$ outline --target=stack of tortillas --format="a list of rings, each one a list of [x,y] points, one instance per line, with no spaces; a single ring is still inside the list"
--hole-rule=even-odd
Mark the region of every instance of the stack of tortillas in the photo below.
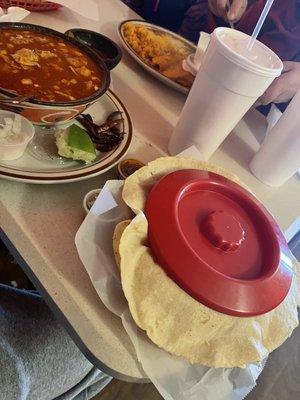
[[[117,262],[120,268],[123,291],[127,299],[132,316],[138,326],[146,332],[148,336],[155,344],[176,356],[183,356],[192,363],[198,363],[212,367],[243,367],[248,363],[260,361],[287,339],[298,324],[297,301],[297,276],[295,272],[291,288],[287,296],[279,306],[270,312],[256,317],[235,317],[217,312],[205,306],[190,296],[175,283],[154,260],[147,241],[147,221],[143,214],[147,197],[153,185],[166,175],[177,170],[186,169],[197,169],[213,171],[236,182],[236,178],[219,168],[196,160],[174,157],[166,157],[155,160],[142,168],[125,180],[123,191],[123,198],[126,203],[138,216],[131,221],[124,221],[116,227],[114,238],[114,248]]]

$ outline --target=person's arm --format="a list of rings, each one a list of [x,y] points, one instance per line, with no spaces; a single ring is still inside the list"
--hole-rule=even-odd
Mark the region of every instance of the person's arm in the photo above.
[[[300,62],[295,62],[287,61],[283,63],[284,67],[282,75],[280,77],[276,78],[263,95],[259,100],[262,105],[266,105],[272,102],[275,103],[282,103],[287,102],[293,98],[296,92],[300,90]]]
[[[208,0],[209,7],[212,13],[217,16],[222,18],[227,21],[235,23],[240,20],[247,8],[248,0]]]
[[[195,42],[197,42],[199,38],[199,31],[204,30],[210,32],[216,27],[216,21],[215,23],[212,13],[216,16],[221,17],[226,21],[230,21],[235,22],[239,20],[247,8],[248,0],[190,0],[189,5],[185,13],[182,23],[178,32],[183,36]],[[229,3],[230,7],[227,7]]]
[[[204,26],[208,11],[208,4],[207,0],[193,0],[189,2],[189,5],[185,13],[183,20],[179,29],[178,33],[191,41],[198,42],[199,36],[199,32],[204,29]]]

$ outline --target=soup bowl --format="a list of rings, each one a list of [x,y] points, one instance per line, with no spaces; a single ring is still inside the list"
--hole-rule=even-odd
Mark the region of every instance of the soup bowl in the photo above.
[[[10,111],[17,112],[35,124],[44,126],[58,124],[63,124],[75,118],[101,97],[107,90],[110,84],[110,72],[99,55],[86,45],[57,31],[42,26],[24,23],[15,23],[5,22],[0,24],[0,31],[9,29],[30,31],[47,36],[53,36],[74,47],[97,64],[101,74],[101,80],[98,89],[89,96],[81,99],[62,101],[45,101],[32,98],[19,104],[8,103],[2,104],[0,108]],[[0,98],[12,98],[19,94],[15,91],[0,87]]]
[[[111,70],[117,66],[121,60],[122,56],[122,51],[116,43],[106,36],[96,32],[90,30],[84,29],[74,28],[66,31],[65,34],[69,37],[71,37],[86,45],[99,54],[102,59],[109,70]]]

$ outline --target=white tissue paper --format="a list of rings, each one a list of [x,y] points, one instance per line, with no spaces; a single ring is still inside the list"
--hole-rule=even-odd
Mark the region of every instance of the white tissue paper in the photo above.
[[[9,7],[6,11],[5,13],[1,7],[0,10],[0,22],[19,22],[29,15],[31,13],[30,12],[22,8],[18,7]]]
[[[210,368],[200,365],[193,365],[183,358],[173,356],[151,342],[145,333],[137,327],[130,313],[127,302],[123,293],[113,253],[112,240],[114,229],[117,223],[126,219],[130,218],[131,212],[122,200],[121,193],[124,181],[108,181],[100,193],[96,201],[76,234],[75,241],[79,255],[101,300],[109,310],[119,316],[122,320],[123,325],[134,346],[137,357],[144,371],[159,391],[165,400],[242,400],[253,388],[259,375],[263,369],[265,362],[250,364],[244,369],[238,368]],[[142,212],[134,218],[146,218]],[[192,154],[195,159],[195,149],[191,149]],[[185,151],[183,155],[188,156],[189,151]]]
[[[99,6],[96,1],[90,0],[55,0],[55,4],[56,3],[68,8],[86,18],[91,20],[98,21],[99,17]],[[0,22],[18,22],[24,19],[30,12],[23,8],[17,7],[9,7],[5,13],[0,7]]]

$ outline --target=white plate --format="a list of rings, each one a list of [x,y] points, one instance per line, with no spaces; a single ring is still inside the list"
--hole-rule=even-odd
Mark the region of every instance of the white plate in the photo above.
[[[112,151],[105,153],[98,152],[96,160],[90,164],[86,164],[76,161],[66,159],[58,156],[54,136],[55,129],[61,129],[61,125],[59,128],[45,128],[35,127],[36,133],[33,139],[27,148],[25,153],[20,159],[12,161],[0,161],[0,177],[11,180],[40,184],[53,184],[73,182],[82,180],[97,176],[107,171],[113,167],[126,155],[132,140],[132,124],[128,113],[125,107],[118,98],[112,91],[107,91],[98,101],[88,108],[86,112],[90,114],[96,123],[100,123],[104,122],[108,115],[115,111],[121,111],[124,119],[123,126],[123,130],[125,134],[124,138],[120,145]],[[76,120],[68,123],[65,127],[75,122],[80,125]]]
[[[167,85],[175,89],[184,94],[188,94],[189,89],[185,87],[166,77],[156,70],[150,66],[140,57],[137,54],[127,42],[123,32],[124,28],[124,25],[128,22],[138,25],[141,25],[151,29],[152,31],[166,34],[174,40],[178,41],[185,47],[189,50],[191,54],[196,52],[196,45],[179,35],[173,32],[166,29],[150,23],[140,20],[126,20],[119,24],[118,32],[123,45],[126,51],[146,70],[155,77]]]

